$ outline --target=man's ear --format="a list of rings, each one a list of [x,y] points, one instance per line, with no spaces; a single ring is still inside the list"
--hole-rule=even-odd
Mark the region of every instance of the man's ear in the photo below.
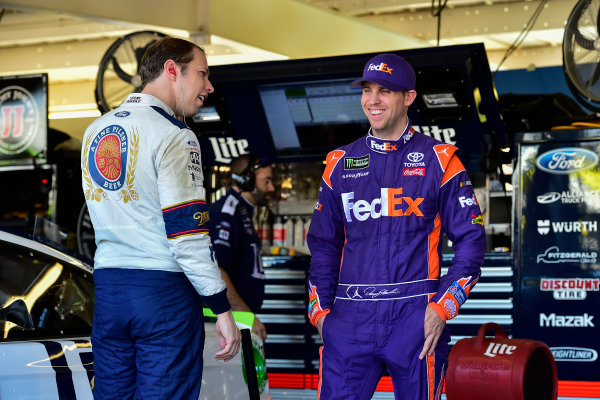
[[[414,90],[410,90],[405,92],[405,104],[406,106],[410,106],[415,100],[417,95],[417,92]]]
[[[164,71],[169,79],[174,81],[176,80],[178,76],[178,72],[177,65],[174,61],[169,59],[165,62],[164,67]]]

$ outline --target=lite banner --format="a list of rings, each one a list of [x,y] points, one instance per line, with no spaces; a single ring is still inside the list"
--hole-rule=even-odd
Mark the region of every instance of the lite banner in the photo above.
[[[29,164],[33,158],[38,162],[43,162],[46,156],[47,144],[48,112],[48,74],[31,75],[0,77],[0,165]]]

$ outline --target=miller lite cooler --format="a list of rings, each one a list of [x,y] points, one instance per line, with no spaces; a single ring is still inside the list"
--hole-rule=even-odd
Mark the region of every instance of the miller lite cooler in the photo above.
[[[552,354],[547,345],[539,341],[524,339],[509,339],[500,326],[495,323],[486,323],[480,327],[477,337],[461,339],[453,346],[448,358],[448,367],[445,384],[447,400],[556,400],[558,395],[558,382],[556,365]],[[486,331],[494,331],[494,337],[486,337]]]

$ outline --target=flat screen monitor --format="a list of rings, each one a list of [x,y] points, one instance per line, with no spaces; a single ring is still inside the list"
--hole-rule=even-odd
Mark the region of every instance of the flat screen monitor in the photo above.
[[[322,158],[328,151],[356,140],[368,132],[369,124],[361,105],[361,88],[353,88],[349,84],[360,77],[365,63],[377,53],[229,65],[211,67],[210,78],[215,90],[207,99],[204,109],[194,117],[191,127],[201,139],[210,139],[210,145],[203,147],[203,160],[214,161],[215,154],[204,154],[204,148],[213,149],[218,160],[231,159],[225,155],[235,153],[237,146],[242,149],[247,141],[249,151],[284,161],[296,158]],[[478,170],[482,150],[494,145],[500,146],[506,142],[484,44],[478,44],[391,51],[405,58],[415,69],[417,76],[417,98],[409,110],[409,117],[416,128],[423,133],[460,147],[466,161]]]
[[[363,135],[368,127],[368,121],[361,107],[361,89],[350,86],[351,80],[345,79],[322,80],[301,82],[292,82],[258,85],[257,89],[269,128],[275,150],[279,152],[292,151],[300,149],[325,149],[346,142],[351,138]]]

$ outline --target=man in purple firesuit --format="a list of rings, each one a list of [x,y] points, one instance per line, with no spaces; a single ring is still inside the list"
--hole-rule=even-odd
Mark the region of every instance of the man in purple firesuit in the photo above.
[[[323,341],[320,353],[319,399],[370,399],[381,377],[387,370],[391,376],[396,399],[415,400],[440,399],[447,365],[449,334],[445,321],[455,317],[480,276],[485,250],[485,235],[481,213],[469,178],[454,146],[437,141],[414,130],[407,115],[407,109],[417,97],[415,71],[403,58],[392,54],[380,54],[368,61],[360,78],[352,86],[362,86],[362,108],[372,126],[367,135],[328,154],[318,199],[307,238],[312,257],[309,273],[309,319],[318,329]],[[440,277],[443,232],[451,240],[455,254],[447,274]]]

